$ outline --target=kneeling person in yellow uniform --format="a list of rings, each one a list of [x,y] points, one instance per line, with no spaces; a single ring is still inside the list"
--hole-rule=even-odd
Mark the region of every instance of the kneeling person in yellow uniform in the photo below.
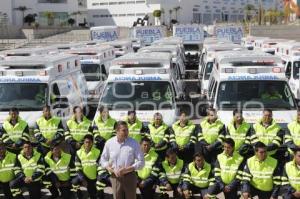
[[[72,179],[73,191],[76,192],[78,197],[81,198],[82,194],[80,190],[80,185],[83,185],[87,187],[87,190],[91,199],[97,199],[97,191],[96,187],[97,175],[97,171],[99,166],[98,164],[100,157],[100,150],[94,147],[93,144],[93,136],[88,134],[84,136],[84,143],[80,150],[77,151],[75,160],[76,172],[76,177]]]
[[[253,148],[250,141],[251,131],[252,130],[251,125],[244,120],[243,114],[242,110],[235,109],[233,112],[233,120],[227,125],[225,138],[231,138],[233,139],[235,143],[234,150],[238,152],[239,154],[245,158],[252,157],[254,154]]]
[[[191,154],[193,154],[198,132],[197,131],[196,126],[193,122],[189,120],[186,113],[185,112],[181,112],[179,121],[175,122],[172,126],[170,133],[170,143],[171,147],[177,151],[178,157],[184,161],[186,163],[190,162],[192,159]]]
[[[18,156],[18,160],[20,163],[23,175],[22,177],[17,178],[13,180],[10,184],[12,190],[16,191],[21,188],[25,187],[28,189],[29,193],[30,199],[36,199],[41,198],[41,191],[42,185],[41,181],[43,176],[45,172],[44,160],[41,154],[35,150],[34,150],[32,145],[29,141],[25,141],[23,145],[23,149]],[[23,197],[21,191],[19,191],[14,197],[17,199],[23,199]]]
[[[181,186],[183,191],[183,195],[185,199],[189,199],[195,194],[200,193],[202,198],[206,199],[207,198],[213,198],[212,192],[211,191],[213,186],[215,182],[215,179],[213,174],[213,170],[211,165],[205,161],[203,154],[199,153],[196,153],[193,157],[194,160],[187,166],[184,173],[183,174],[182,184]]]
[[[198,136],[198,141],[195,147],[195,152],[199,152],[203,154],[205,158],[206,161],[212,164],[213,164],[216,159],[217,155],[221,153],[222,151],[222,140],[224,139],[225,135],[225,126],[218,117],[217,115],[217,111],[212,108],[207,111],[208,116],[200,123],[200,124]]]
[[[51,147],[51,151],[48,152],[45,158],[46,171],[46,175],[45,175],[48,180],[50,180],[50,187],[49,189],[52,195],[52,198],[57,198],[59,195],[58,189],[60,190],[61,194],[61,198],[66,199],[70,198],[72,194],[71,191],[71,180],[75,175],[76,174],[75,165],[71,158],[71,155],[63,152],[61,148],[59,143],[57,143],[52,146]]]
[[[137,171],[138,181],[138,186],[140,190],[142,199],[153,199],[154,197],[155,190],[156,186],[156,182],[158,178],[159,172],[158,164],[159,160],[158,159],[158,155],[155,151],[155,150],[151,148],[151,141],[147,138],[146,137],[141,140],[140,147],[141,145],[141,150],[144,154],[145,165],[142,169]]]
[[[281,146],[284,133],[284,132],[281,128],[273,118],[273,115],[272,110],[268,109],[263,110],[263,115],[262,120],[253,125],[253,131],[251,137],[251,144],[254,145],[258,142],[260,142],[265,143],[268,154],[277,159],[284,157],[284,154],[279,154],[278,148]]]
[[[159,167],[159,179],[161,195],[161,199],[169,198],[168,194],[165,192],[169,191],[173,191],[173,194],[175,198],[181,195],[182,195],[182,191],[180,187],[180,183],[182,179],[182,175],[185,169],[184,161],[178,158],[175,150],[171,148],[166,151],[166,157]]]
[[[285,165],[283,175],[281,179],[282,179],[282,184],[284,192],[283,197],[285,199],[300,199],[300,148],[298,147],[296,148],[294,148],[294,159]]]
[[[214,189],[213,187],[214,193],[219,193],[223,192],[225,196],[225,199],[239,199],[238,193],[240,185],[242,178],[244,165],[243,161],[243,157],[240,155],[234,150],[235,142],[230,138],[226,138],[223,142],[224,149],[223,153],[219,154],[216,161],[214,171],[215,169],[215,173],[216,183]]]
[[[170,130],[168,126],[164,123],[163,119],[162,114],[157,112],[157,113],[154,114],[153,122],[151,122],[148,126],[147,132],[146,136],[152,141],[152,144],[155,151],[159,156],[160,159],[164,159],[165,155],[165,153],[168,147],[169,137]]]
[[[21,171],[20,164],[17,158],[16,154],[10,152],[6,150],[4,143],[0,142],[0,191],[2,188],[5,198],[9,199],[13,199],[13,195],[15,196],[19,190],[11,190],[14,192],[11,192],[10,187],[10,182],[16,178],[19,178],[23,176],[23,174]]]
[[[254,156],[247,160],[247,162],[244,168],[243,174],[242,185],[242,192],[244,199],[252,198],[256,196],[260,198],[277,198],[281,182],[280,170],[278,166],[277,160],[267,155],[267,148],[265,144],[261,142],[257,142],[255,146],[255,156]]]

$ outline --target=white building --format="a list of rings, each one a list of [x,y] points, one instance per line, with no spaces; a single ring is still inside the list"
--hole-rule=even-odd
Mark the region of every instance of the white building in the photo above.
[[[266,9],[280,7],[281,0],[87,0],[88,15],[88,19],[90,26],[107,25],[132,26],[134,21],[138,18],[142,18],[147,14],[150,18],[150,23],[154,23],[152,12],[155,10],[163,10],[163,13],[161,17],[161,23],[169,24],[172,18],[182,23],[189,23],[194,22],[199,23],[210,24],[217,20],[228,21],[236,21],[244,19],[245,8],[246,4],[252,4],[258,8],[261,1],[265,10]]]
[[[23,22],[23,16],[30,14],[37,14],[36,20],[40,26],[48,26],[46,25],[55,26],[66,25],[68,18],[74,18],[77,24],[84,23],[84,21],[87,21],[87,17],[86,0],[0,0],[0,14],[6,14],[8,19],[8,23],[18,27],[22,26]],[[27,9],[23,11],[17,9],[22,7]]]

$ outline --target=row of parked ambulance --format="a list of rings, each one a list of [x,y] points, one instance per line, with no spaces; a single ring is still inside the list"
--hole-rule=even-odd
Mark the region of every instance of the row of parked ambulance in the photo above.
[[[39,116],[44,105],[50,105],[54,114],[67,120],[72,114],[72,107],[79,105],[86,109],[95,108],[100,104],[108,106],[111,110],[110,115],[117,119],[123,119],[129,109],[136,109],[138,117],[144,122],[148,122],[152,119],[154,112],[160,111],[164,116],[167,124],[173,123],[179,110],[176,105],[177,100],[185,99],[185,61],[184,49],[181,39],[170,37],[156,41],[150,46],[135,46],[136,53],[133,52],[133,43],[130,39],[107,42],[84,42],[50,46],[46,47],[26,48],[4,51],[0,52],[0,124],[5,119],[10,108],[15,107],[19,109],[22,117],[32,126]]]
[[[40,115],[41,107],[47,104],[51,106],[54,113],[63,118],[68,119],[72,113],[72,107],[80,105],[87,110],[102,105],[109,106],[111,116],[117,119],[124,119],[128,110],[133,109],[137,111],[138,118],[144,122],[151,122],[154,112],[161,112],[167,125],[171,125],[176,119],[182,105],[190,107],[191,114],[205,115],[207,107],[213,107],[217,109],[221,120],[227,124],[232,115],[232,110],[242,108],[247,121],[252,123],[261,117],[261,110],[266,107],[273,110],[275,120],[284,126],[295,117],[298,104],[296,86],[293,86],[291,79],[295,80],[299,90],[299,74],[296,47],[292,48],[296,42],[284,40],[274,40],[263,38],[245,37],[241,45],[214,38],[206,38],[199,54],[198,83],[199,93],[187,93],[186,81],[189,62],[186,57],[184,44],[181,38],[173,37],[167,37],[153,42],[150,46],[136,46],[133,51],[133,41],[128,39],[109,42],[85,42],[43,47],[18,49],[0,52],[1,59],[0,64],[0,124],[5,118],[10,107],[16,107],[20,109],[22,117],[32,125]]]
[[[274,39],[258,37],[244,37],[242,41],[241,45],[213,38],[207,38],[204,42],[199,64],[198,76],[200,92],[196,95],[190,97],[197,102],[206,102],[199,105],[200,114],[205,114],[205,111],[208,106],[216,108],[219,116],[222,121],[226,123],[230,122],[232,115],[232,110],[239,108],[244,110],[244,117],[248,122],[253,123],[257,121],[261,116],[261,111],[266,108],[272,109],[274,118],[283,126],[295,119],[297,109],[299,101],[299,89],[300,43],[293,41],[281,39]]]

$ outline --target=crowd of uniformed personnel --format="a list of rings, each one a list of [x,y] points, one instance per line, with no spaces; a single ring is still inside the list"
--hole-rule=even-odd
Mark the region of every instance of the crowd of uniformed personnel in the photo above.
[[[261,199],[274,198],[281,196],[285,198],[300,198],[300,111],[298,111],[296,120],[290,123],[285,130],[280,127],[272,117],[272,111],[267,109],[263,111],[262,119],[252,126],[244,121],[242,110],[233,110],[233,120],[226,126],[218,119],[216,110],[209,108],[207,117],[201,121],[200,125],[196,125],[182,112],[178,121],[170,127],[164,123],[161,113],[155,113],[152,121],[146,127],[137,117],[135,111],[129,111],[126,120],[130,136],[140,143],[141,150],[144,154],[145,166],[136,172],[138,179],[137,186],[140,190],[142,199],[150,199],[155,198],[155,193],[159,189],[159,198],[169,198],[168,192],[172,191],[175,198],[193,198],[195,194],[200,194],[202,198],[215,198],[217,194],[224,192],[225,199],[233,199],[242,197],[246,199],[257,196]],[[13,108],[9,111],[9,116],[1,126],[0,159],[0,187],[3,191],[6,198],[23,198],[22,191],[26,187],[31,199],[37,199],[42,198],[41,188],[46,187],[51,193],[51,198],[82,198],[81,186],[85,186],[91,199],[104,198],[104,187],[111,186],[109,179],[110,173],[103,168],[99,162],[102,150],[107,140],[115,135],[116,120],[110,117],[108,109],[104,107],[99,107],[99,114],[93,122],[85,117],[80,107],[73,107],[74,116],[67,121],[65,128],[61,119],[52,115],[49,106],[44,106],[43,114],[36,122],[32,137],[27,123],[20,117],[17,109]]]

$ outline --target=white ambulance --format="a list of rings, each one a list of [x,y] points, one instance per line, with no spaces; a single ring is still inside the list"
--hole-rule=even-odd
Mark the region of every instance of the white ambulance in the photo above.
[[[297,42],[293,40],[289,40],[286,42],[282,42],[277,44],[276,47],[275,55],[280,56],[278,57],[285,58],[291,56],[291,53],[290,52],[294,51],[298,51],[299,48],[300,50],[300,42]]]
[[[58,44],[50,46],[52,49],[53,47],[55,51],[54,52],[54,53],[57,52],[61,53],[62,52],[70,50],[81,47],[83,47],[86,45],[83,43],[69,43],[65,44]]]
[[[49,54],[54,51],[56,52],[58,52],[54,50],[56,49],[50,46],[51,47],[46,47],[40,48],[42,47],[34,48],[24,48],[8,50],[0,52],[0,56],[5,60],[11,60],[16,58],[14,57],[26,57],[31,56],[44,55]]]
[[[144,40],[140,38],[133,38],[131,39],[132,43],[133,51],[136,52],[140,49],[144,47],[145,45]]]
[[[170,63],[171,57],[170,53],[131,53],[115,60],[113,65],[110,70],[106,85],[103,93],[100,99],[99,105],[104,105],[109,107],[111,116],[119,120],[124,120],[127,115],[127,110],[136,110],[138,118],[144,122],[150,122],[153,118],[154,113],[159,112],[163,115],[165,123],[169,125],[176,121],[176,117],[179,112],[176,101],[183,98],[183,91],[177,83],[176,72]]]
[[[199,24],[179,24],[173,26],[173,36],[179,37],[183,39],[183,41],[187,63],[190,65],[187,67],[191,67],[193,68],[198,66],[199,62],[199,58],[202,46],[204,39],[204,26]]]
[[[80,48],[78,48],[65,52],[69,54],[74,54],[79,56],[81,64],[81,69],[84,74],[86,79],[89,92],[89,104],[94,107],[97,107],[101,91],[106,80],[108,75],[109,69],[115,56],[113,47],[108,45],[103,45],[99,46]]]
[[[175,45],[179,46],[179,47],[181,51],[181,52],[185,54],[185,51],[183,43],[183,39],[182,38],[171,36],[173,37],[165,37],[159,40],[154,41],[152,44],[153,45]]]
[[[155,45],[151,46],[147,46],[143,48],[142,48],[137,52],[163,52],[170,53],[172,57],[172,63],[175,65],[176,69],[180,75],[179,77],[180,79],[184,79],[186,76],[186,68],[184,64],[184,54],[183,54],[178,46],[170,45]]]
[[[297,99],[300,99],[299,79],[300,61],[300,42],[289,42],[279,45],[278,46],[276,52],[277,54],[281,56],[282,61],[285,66],[285,73],[292,91],[294,95]]]
[[[245,120],[250,123],[256,123],[262,116],[262,110],[266,108],[273,110],[273,117],[278,123],[284,127],[295,118],[297,109],[297,102],[293,95],[285,77],[284,68],[279,57],[264,53],[249,51],[244,53],[228,52],[222,52],[217,54],[214,64],[215,65],[209,81],[208,93],[206,94],[207,99],[211,106],[217,109],[220,119],[227,124],[232,120],[232,111],[237,108],[243,109]]]
[[[121,40],[117,40],[104,43],[104,44],[112,46],[114,49],[115,56],[118,57],[125,55],[125,54],[133,52],[133,50],[132,41],[129,39],[125,39]]]
[[[267,39],[267,37],[260,37],[252,36],[248,35],[248,36],[242,38],[241,41],[241,45],[245,47],[249,50],[254,50],[255,42],[255,40],[262,39]]]
[[[227,41],[216,39],[218,38],[211,37],[213,38],[206,38],[204,41],[200,56],[199,66],[202,66],[203,65],[203,61],[205,57],[207,52],[207,48],[210,46],[219,45],[236,45],[238,44],[234,44],[230,41],[226,40]]]
[[[287,42],[291,40],[283,39],[273,39],[267,38],[265,39],[261,39],[257,40],[254,48],[258,50],[262,50],[260,51],[274,55],[276,50],[276,46],[278,43]]]
[[[203,56],[202,65],[200,66],[199,64],[198,75],[199,81],[199,85],[201,89],[201,94],[205,94],[207,91],[208,87],[208,83],[210,76],[211,73],[213,69],[213,63],[215,58],[215,54],[218,52],[229,51],[234,50],[238,51],[243,50],[245,50],[245,48],[237,44],[229,43],[231,44],[225,44],[221,43],[223,44],[218,44],[210,45],[206,46],[204,52]]]
[[[83,108],[87,108],[87,93],[88,95],[87,85],[83,74],[81,71],[79,58],[74,55],[44,55],[46,56],[19,57],[9,61],[0,61],[0,124],[7,118],[9,109],[14,107],[20,109],[20,116],[27,121],[30,127],[33,127],[36,121],[42,114],[42,109],[44,105],[49,105],[54,114],[62,118],[64,121],[70,118],[72,114],[72,108],[75,106],[82,106]]]

